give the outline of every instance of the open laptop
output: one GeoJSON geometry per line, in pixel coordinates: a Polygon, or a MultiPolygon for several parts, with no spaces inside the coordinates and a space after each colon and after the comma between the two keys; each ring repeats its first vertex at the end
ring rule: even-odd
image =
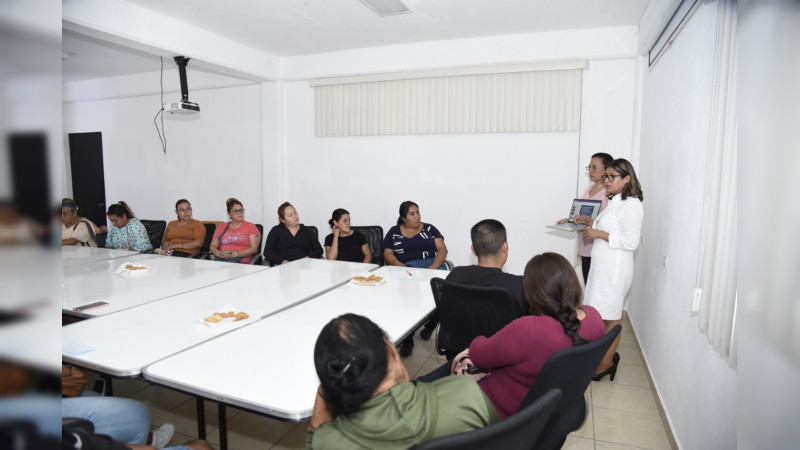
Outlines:
{"type": "Polygon", "coordinates": [[[599,213],[602,204],[602,200],[589,200],[576,198],[573,201],[568,218],[566,223],[548,225],[545,227],[567,231],[579,231],[585,229],[585,224],[577,224],[573,223],[574,217],[580,215],[590,216],[592,219],[596,219],[599,213]]]}

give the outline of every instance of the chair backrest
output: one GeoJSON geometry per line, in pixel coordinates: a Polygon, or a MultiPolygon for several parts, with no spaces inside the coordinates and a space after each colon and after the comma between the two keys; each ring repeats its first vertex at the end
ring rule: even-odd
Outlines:
{"type": "Polygon", "coordinates": [[[520,410],[533,403],[546,392],[554,388],[561,389],[562,395],[558,407],[548,422],[545,430],[540,436],[533,448],[540,449],[549,449],[557,447],[559,443],[564,441],[569,433],[580,427],[585,419],[587,410],[584,394],[605,354],[620,331],[622,326],[617,325],[602,338],[590,343],[563,349],[552,355],[546,362],[520,406],[520,410]]]}
{"type": "Polygon", "coordinates": [[[264,228],[262,224],[255,224],[255,225],[258,230],[260,234],[260,240],[259,244],[258,251],[254,256],[259,255],[262,253],[263,246],[266,239],[264,235],[264,228]]]}
{"type": "Polygon", "coordinates": [[[423,443],[416,447],[417,450],[438,450],[451,449],[466,450],[474,449],[478,450],[492,448],[508,450],[530,450],[531,444],[536,441],[558,404],[562,393],[557,389],[553,389],[538,398],[535,402],[503,420],[480,429],[437,438],[423,443]]]}
{"type": "Polygon", "coordinates": [[[204,240],[201,247],[199,251],[201,253],[210,252],[210,245],[213,239],[213,236],[217,226],[217,225],[222,222],[204,221],[203,224],[205,228],[206,232],[204,240]]]}
{"type": "Polygon", "coordinates": [[[351,226],[352,230],[360,232],[365,235],[372,255],[371,263],[376,264],[380,266],[384,266],[382,243],[384,237],[382,226],[351,226]]]}
{"type": "Polygon", "coordinates": [[[144,226],[147,232],[150,242],[154,249],[160,248],[167,223],[163,220],[150,220],[140,219],[140,221],[144,226]]]}
{"type": "Polygon", "coordinates": [[[508,291],[499,287],[474,286],[455,282],[436,277],[430,281],[440,322],[439,329],[437,333],[437,351],[451,358],[461,351],[468,347],[473,339],[478,336],[491,336],[516,318],[517,303],[508,291]]]}

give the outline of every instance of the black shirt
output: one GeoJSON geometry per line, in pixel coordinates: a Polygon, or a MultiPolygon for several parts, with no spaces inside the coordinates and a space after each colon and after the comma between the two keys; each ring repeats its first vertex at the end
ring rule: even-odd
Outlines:
{"type": "Polygon", "coordinates": [[[273,226],[268,235],[265,245],[264,254],[267,260],[276,265],[280,264],[285,260],[292,261],[306,257],[317,258],[322,258],[322,249],[315,234],[312,229],[301,224],[299,230],[294,236],[283,223],[273,226]]]}
{"type": "Polygon", "coordinates": [[[518,304],[517,312],[519,317],[528,314],[529,306],[524,293],[523,280],[522,276],[505,273],[501,269],[484,267],[476,265],[468,266],[457,266],[448,274],[447,280],[469,285],[491,287],[499,287],[504,288],[509,291],[518,304]]]}
{"type": "MultiPolygon", "coordinates": [[[[367,243],[366,237],[361,233],[354,230],[350,236],[344,237],[340,236],[338,239],[338,252],[336,260],[342,261],[359,262],[363,262],[364,256],[362,246],[367,243]]],[[[333,235],[332,233],[326,236],[324,246],[328,247],[333,245],[333,235]]]]}

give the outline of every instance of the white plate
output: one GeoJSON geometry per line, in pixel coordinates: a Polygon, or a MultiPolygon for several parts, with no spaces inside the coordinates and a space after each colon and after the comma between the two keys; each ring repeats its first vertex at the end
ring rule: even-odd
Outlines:
{"type": "Polygon", "coordinates": [[[362,272],[351,278],[350,283],[361,286],[379,286],[385,283],[386,281],[385,277],[381,277],[381,280],[376,282],[368,282],[358,281],[354,278],[359,277],[368,277],[373,274],[369,272],[362,272]]]}

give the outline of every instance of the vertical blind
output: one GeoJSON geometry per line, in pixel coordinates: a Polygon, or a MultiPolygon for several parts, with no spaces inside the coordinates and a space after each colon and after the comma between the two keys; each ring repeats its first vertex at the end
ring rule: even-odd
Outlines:
{"type": "Polygon", "coordinates": [[[339,82],[335,79],[312,82],[315,92],[315,133],[318,137],[452,133],[551,132],[574,132],[580,130],[582,68],[536,70],[437,76],[436,72],[420,75],[398,74],[397,79],[380,79],[383,77],[346,77],[339,82]]]}

